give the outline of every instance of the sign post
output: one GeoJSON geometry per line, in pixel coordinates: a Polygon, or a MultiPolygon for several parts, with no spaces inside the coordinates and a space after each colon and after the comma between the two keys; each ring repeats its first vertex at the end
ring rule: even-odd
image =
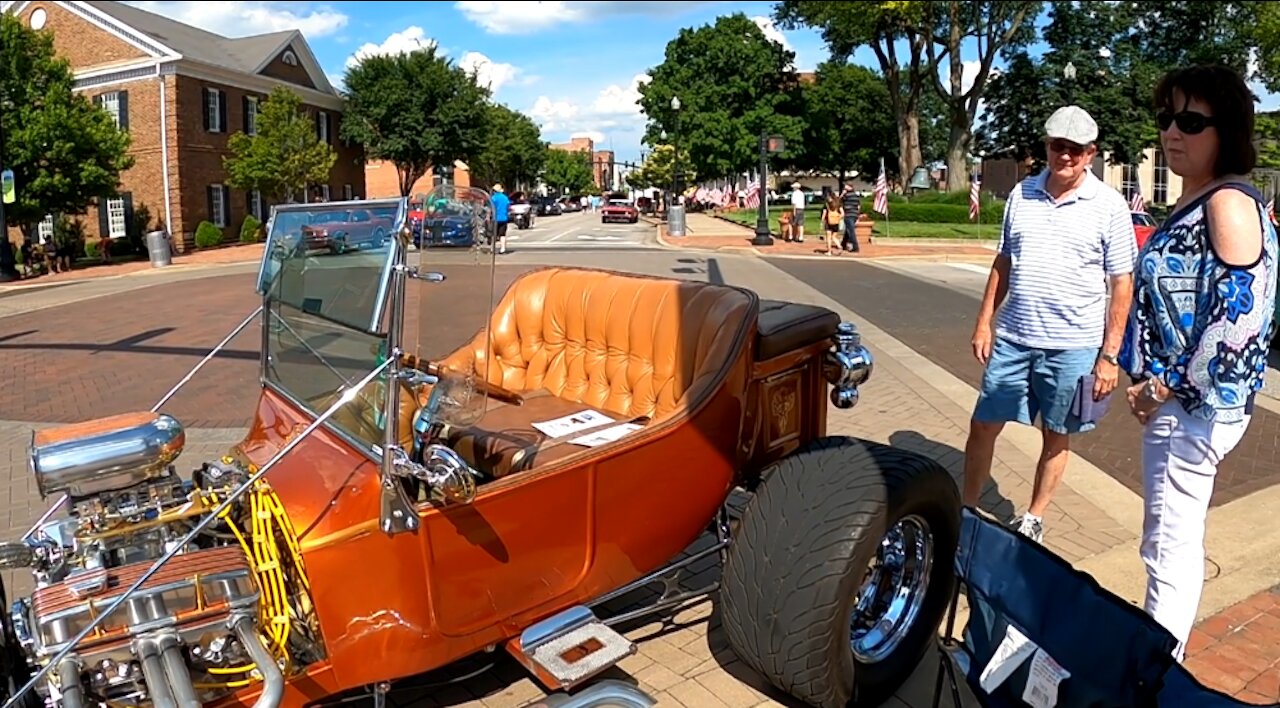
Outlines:
{"type": "Polygon", "coordinates": [[[759,200],[757,224],[752,244],[758,246],[770,246],[775,243],[770,233],[768,217],[768,203],[766,186],[767,182],[768,160],[769,155],[783,152],[786,147],[785,139],[781,136],[771,136],[763,130],[760,137],[759,152],[759,200]]]}

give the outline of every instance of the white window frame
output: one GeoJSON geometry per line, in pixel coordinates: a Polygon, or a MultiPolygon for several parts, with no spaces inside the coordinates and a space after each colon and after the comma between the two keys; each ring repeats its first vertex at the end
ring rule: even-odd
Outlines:
{"type": "Polygon", "coordinates": [[[38,225],[37,234],[39,243],[44,244],[53,242],[55,227],[54,214],[48,214],[38,225]]]}
{"type": "Polygon", "coordinates": [[[107,210],[109,237],[113,239],[120,238],[124,238],[127,234],[127,225],[124,200],[119,198],[107,200],[107,210]]]}
{"type": "Polygon", "coordinates": [[[1168,204],[1169,167],[1162,149],[1156,148],[1153,162],[1153,183],[1152,202],[1158,204],[1168,204]]]}
{"type": "Polygon", "coordinates": [[[330,144],[328,113],[322,110],[317,112],[318,132],[319,143],[330,144]]]}
{"type": "Polygon", "coordinates": [[[297,66],[299,62],[295,53],[291,50],[286,50],[281,57],[282,63],[291,66],[297,66]]]}
{"type": "Polygon", "coordinates": [[[248,108],[246,117],[247,123],[244,131],[246,135],[257,135],[256,126],[256,120],[258,116],[259,104],[259,99],[255,96],[247,96],[248,108]]]}
{"type": "Polygon", "coordinates": [[[264,204],[261,191],[257,190],[251,190],[250,195],[251,211],[252,215],[260,221],[265,220],[264,211],[264,204]]]}
{"type": "Polygon", "coordinates": [[[327,184],[320,185],[322,199],[326,202],[330,201],[330,186],[327,184]]]}
{"type": "Polygon", "coordinates": [[[349,201],[354,199],[353,185],[349,184],[343,184],[343,196],[345,201],[349,201]]]}
{"type": "Polygon", "coordinates": [[[116,128],[119,129],[121,125],[120,104],[118,91],[114,91],[102,94],[96,97],[96,101],[99,106],[107,111],[115,123],[116,128]]]}
{"type": "Polygon", "coordinates": [[[1138,190],[1139,184],[1139,170],[1137,165],[1133,164],[1125,164],[1122,169],[1122,178],[1121,193],[1128,202],[1131,199],[1133,194],[1138,190]]]}
{"type": "Polygon", "coordinates": [[[224,217],[227,211],[226,206],[223,202],[225,192],[222,184],[211,184],[212,197],[210,206],[213,213],[209,215],[211,223],[220,228],[224,228],[228,225],[224,217]]]}
{"type": "Polygon", "coordinates": [[[220,133],[224,132],[225,126],[222,125],[221,116],[221,95],[219,91],[205,86],[204,91],[205,100],[203,105],[207,115],[211,133],[220,133]]]}

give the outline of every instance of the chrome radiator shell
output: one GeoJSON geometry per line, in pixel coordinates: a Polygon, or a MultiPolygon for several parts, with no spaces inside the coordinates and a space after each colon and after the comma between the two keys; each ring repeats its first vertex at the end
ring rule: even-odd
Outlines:
{"type": "Polygon", "coordinates": [[[185,430],[177,420],[165,414],[148,412],[124,414],[85,422],[48,428],[33,432],[29,455],[29,471],[35,477],[40,494],[45,498],[64,491],[73,498],[83,498],[97,494],[123,490],[166,474],[168,466],[179,456],[185,446],[185,430]]]}

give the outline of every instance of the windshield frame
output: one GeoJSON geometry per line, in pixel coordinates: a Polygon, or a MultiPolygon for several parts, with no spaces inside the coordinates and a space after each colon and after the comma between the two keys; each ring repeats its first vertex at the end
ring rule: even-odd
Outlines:
{"type": "MultiPolygon", "coordinates": [[[[408,253],[399,233],[407,216],[408,198],[391,198],[326,202],[284,204],[272,206],[267,224],[267,237],[256,277],[255,290],[262,297],[259,381],[262,386],[280,397],[309,419],[315,420],[322,411],[316,411],[286,387],[269,376],[268,363],[274,300],[271,296],[271,286],[265,280],[271,261],[271,230],[279,213],[327,209],[376,208],[397,205],[397,214],[388,243],[387,254],[381,269],[371,320],[363,329],[346,322],[336,321],[317,313],[309,313],[354,333],[369,335],[389,344],[391,326],[389,313],[391,298],[399,295],[392,292],[394,270],[402,251],[408,253]]],[[[385,454],[381,444],[362,439],[337,425],[330,418],[321,425],[328,432],[337,436],[373,462],[381,462],[385,454]]],[[[292,307],[283,301],[279,306],[292,307]]],[[[370,370],[377,364],[373,360],[370,370]]]]}
{"type": "MultiPolygon", "coordinates": [[[[370,320],[363,331],[372,335],[387,336],[390,324],[387,317],[387,307],[391,286],[391,278],[396,257],[395,249],[402,247],[396,234],[404,226],[408,213],[408,198],[404,197],[282,204],[272,206],[267,225],[263,256],[260,262],[255,286],[256,292],[263,297],[264,306],[270,306],[270,285],[266,280],[268,267],[271,263],[272,230],[279,214],[301,211],[371,209],[396,205],[397,211],[393,222],[391,237],[380,275],[370,320]]],[[[342,327],[351,327],[350,323],[325,318],[342,327]]],[[[265,368],[265,351],[263,357],[265,368]]]]}

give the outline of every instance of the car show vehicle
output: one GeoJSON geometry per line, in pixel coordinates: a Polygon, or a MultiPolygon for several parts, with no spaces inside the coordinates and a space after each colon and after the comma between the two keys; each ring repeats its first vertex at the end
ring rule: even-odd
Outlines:
{"type": "MultiPolygon", "coordinates": [[[[49,509],[23,538],[0,544],[0,568],[29,570],[35,590],[15,600],[0,632],[3,708],[39,706],[290,706],[333,704],[365,695],[382,707],[403,680],[491,653],[507,654],[551,693],[538,706],[652,706],[641,689],[600,675],[638,649],[623,633],[630,622],[707,598],[717,603],[731,650],[779,690],[818,708],[878,705],[904,682],[931,645],[950,597],[961,507],[950,473],[928,458],[865,439],[827,435],[828,407],[851,409],[874,366],[855,326],[823,307],[762,299],[751,290],[721,284],[583,268],[498,262],[491,248],[409,250],[408,200],[361,200],[359,208],[392,210],[396,229],[384,246],[322,257],[270,244],[296,242],[300,228],[353,208],[354,202],[276,205],[256,283],[262,303],[148,411],[128,412],[32,432],[28,471],[49,509]],[[244,439],[212,459],[183,461],[186,430],[165,406],[219,351],[254,324],[261,347],[254,418],[244,439]],[[682,574],[708,561],[722,564],[721,580],[681,589],[682,574]],[[747,497],[740,514],[729,501],[738,493],[747,497]]],[[[452,214],[470,214],[474,233],[492,230],[492,201],[479,189],[442,186],[426,200],[452,214]]]]}
{"type": "Polygon", "coordinates": [[[602,223],[608,223],[612,221],[618,221],[626,223],[637,223],[639,218],[639,212],[634,203],[628,198],[610,197],[600,210],[602,223]]]}

